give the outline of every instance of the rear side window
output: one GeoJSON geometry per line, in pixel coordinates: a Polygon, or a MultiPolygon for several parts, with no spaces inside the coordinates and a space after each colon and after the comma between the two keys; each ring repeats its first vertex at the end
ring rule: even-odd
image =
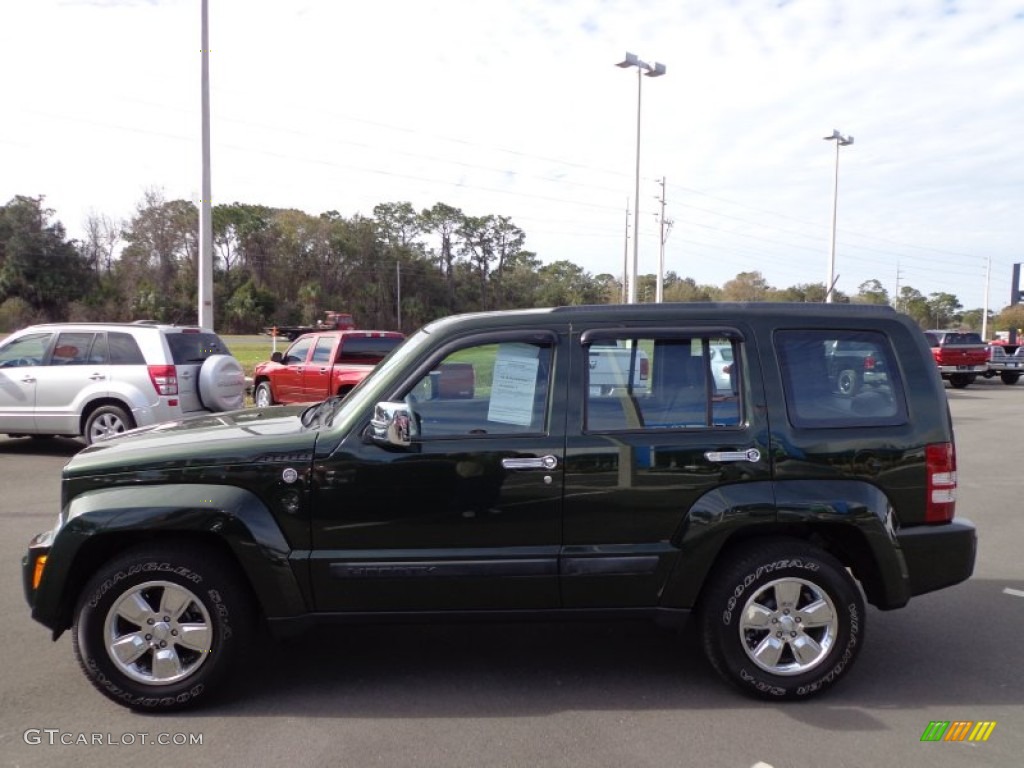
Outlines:
{"type": "Polygon", "coordinates": [[[109,362],[113,365],[145,365],[145,358],[134,337],[128,333],[110,332],[107,336],[107,344],[109,348],[109,362]]]}
{"type": "Polygon", "coordinates": [[[903,386],[890,342],[884,334],[872,331],[847,331],[787,330],[776,333],[775,345],[781,371],[789,420],[795,427],[817,428],[903,425],[908,420],[903,386]]]}
{"type": "Polygon", "coordinates": [[[586,431],[592,432],[680,429],[708,429],[737,427],[742,421],[741,386],[742,373],[736,341],[714,334],[681,334],[677,336],[659,334],[657,338],[625,336],[611,340],[603,337],[584,344],[586,359],[586,431]]]}
{"type": "Polygon", "coordinates": [[[365,364],[377,364],[394,349],[401,344],[404,339],[395,337],[380,337],[346,336],[342,341],[342,345],[338,355],[338,362],[342,363],[365,364]]]}
{"type": "Polygon", "coordinates": [[[97,356],[93,356],[94,342],[97,334],[90,332],[64,332],[59,334],[51,356],[51,365],[85,365],[91,363],[101,363],[105,361],[97,356]]]}
{"type": "Polygon", "coordinates": [[[176,333],[167,333],[166,337],[171,351],[172,360],[175,365],[202,363],[208,358],[215,355],[230,355],[228,348],[216,334],[203,332],[178,332],[176,333]]]}

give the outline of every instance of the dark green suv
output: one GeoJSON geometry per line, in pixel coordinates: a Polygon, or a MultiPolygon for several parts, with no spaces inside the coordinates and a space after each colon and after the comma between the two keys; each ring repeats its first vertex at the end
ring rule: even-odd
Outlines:
{"type": "Polygon", "coordinates": [[[82,668],[101,693],[136,710],[167,710],[195,704],[215,691],[261,621],[280,634],[311,624],[419,615],[425,621],[535,616],[696,618],[707,658],[724,677],[755,696],[802,699],[830,687],[849,671],[863,644],[866,601],[884,610],[903,607],[911,597],[962,582],[973,572],[976,542],[973,525],[953,518],[957,484],[953,430],[942,383],[923,335],[907,318],[887,308],[836,305],[664,304],[565,308],[460,316],[434,322],[413,336],[347,397],[308,407],[267,407],[167,423],[97,444],[76,455],[65,468],[59,522],[31,542],[23,566],[31,614],[58,636],[69,627],[82,668]],[[835,351],[846,348],[873,362],[851,387],[835,351]],[[600,386],[591,386],[591,348],[610,348],[600,386]],[[732,349],[729,368],[712,369],[712,349],[732,349]]]}

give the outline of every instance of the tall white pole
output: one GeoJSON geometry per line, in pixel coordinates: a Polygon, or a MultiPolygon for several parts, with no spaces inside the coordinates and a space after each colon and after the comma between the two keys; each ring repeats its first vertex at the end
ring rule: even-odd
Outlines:
{"type": "Polygon", "coordinates": [[[636,161],[635,173],[634,226],[633,255],[631,274],[629,286],[629,303],[637,303],[638,251],[640,215],[639,210],[640,160],[641,136],[641,114],[642,68],[638,66],[637,71],[638,82],[637,105],[636,161]]]}
{"type": "Polygon", "coordinates": [[[837,222],[838,188],[839,157],[840,141],[836,140],[836,150],[833,205],[832,211],[831,242],[828,276],[826,287],[826,303],[832,303],[834,299],[835,261],[836,230],[837,222]]]}
{"type": "Polygon", "coordinates": [[[208,0],[201,0],[201,83],[202,185],[199,228],[199,248],[198,323],[201,328],[214,329],[213,284],[213,248],[210,155],[209,55],[208,0]]]}

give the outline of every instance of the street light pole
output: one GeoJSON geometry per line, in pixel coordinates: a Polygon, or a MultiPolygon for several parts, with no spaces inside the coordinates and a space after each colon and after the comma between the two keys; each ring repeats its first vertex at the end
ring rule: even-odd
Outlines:
{"type": "Polygon", "coordinates": [[[829,262],[828,279],[826,285],[826,296],[825,301],[829,303],[833,302],[835,275],[835,253],[838,193],[839,148],[853,144],[854,140],[853,136],[845,137],[835,128],[831,136],[823,137],[825,141],[836,141],[836,151],[832,218],[831,237],[831,245],[829,262]]]}
{"type": "Polygon", "coordinates": [[[213,280],[212,215],[210,156],[210,117],[208,0],[201,0],[201,180],[202,189],[201,193],[199,222],[198,299],[197,319],[199,327],[214,330],[213,280]]]}
{"type": "Polygon", "coordinates": [[[665,74],[667,70],[665,65],[657,62],[650,64],[641,60],[634,54],[627,52],[624,60],[615,65],[621,68],[637,67],[638,86],[637,91],[637,125],[635,179],[634,214],[635,229],[634,233],[632,274],[629,283],[628,303],[637,303],[637,275],[638,271],[639,215],[640,156],[641,140],[641,103],[642,83],[641,76],[657,77],[665,74]]]}

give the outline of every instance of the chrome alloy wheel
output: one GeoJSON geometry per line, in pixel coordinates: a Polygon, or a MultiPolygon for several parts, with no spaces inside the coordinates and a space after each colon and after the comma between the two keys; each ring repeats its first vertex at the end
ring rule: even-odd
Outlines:
{"type": "Polygon", "coordinates": [[[117,435],[125,432],[128,428],[122,419],[116,414],[112,412],[105,412],[95,419],[90,426],[90,433],[89,437],[92,442],[117,435]]]}
{"type": "Polygon", "coordinates": [[[828,594],[818,586],[806,580],[794,578],[785,578],[768,583],[750,597],[744,606],[739,628],[741,643],[746,654],[758,667],[774,675],[786,676],[806,673],[823,662],[835,642],[839,626],[836,608],[828,594]]]}
{"type": "Polygon", "coordinates": [[[105,647],[109,656],[118,669],[133,680],[150,685],[166,685],[186,678],[194,673],[208,658],[213,638],[211,617],[206,608],[196,595],[180,585],[165,581],[149,581],[133,587],[114,602],[107,614],[104,629],[105,647]]]}

